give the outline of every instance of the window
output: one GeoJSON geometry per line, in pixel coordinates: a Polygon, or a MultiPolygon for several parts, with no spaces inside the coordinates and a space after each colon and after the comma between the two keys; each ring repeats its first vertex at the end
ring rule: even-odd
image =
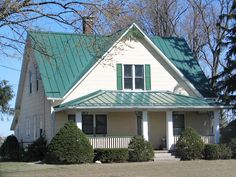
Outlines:
{"type": "Polygon", "coordinates": [[[85,134],[92,135],[97,135],[101,134],[103,135],[107,134],[107,116],[102,114],[98,114],[96,115],[82,115],[82,130],[85,134]]]}
{"type": "Polygon", "coordinates": [[[93,134],[93,115],[82,115],[82,131],[86,134],[93,134]]]}
{"type": "Polygon", "coordinates": [[[144,90],[144,69],[143,65],[135,65],[135,89],[140,89],[144,90]]]}
{"type": "Polygon", "coordinates": [[[96,129],[96,134],[107,134],[107,119],[106,115],[96,115],[96,127],[95,125],[96,129]]]}
{"type": "Polygon", "coordinates": [[[185,129],[185,125],[184,116],[183,114],[173,114],[173,131],[174,135],[180,135],[183,130],[185,129]]]}
{"type": "Polygon", "coordinates": [[[36,91],[40,90],[39,89],[39,77],[37,69],[36,71],[36,91]]]}
{"type": "Polygon", "coordinates": [[[26,119],[26,130],[25,128],[26,132],[26,135],[29,136],[30,136],[30,119],[26,119]]]}
{"type": "Polygon", "coordinates": [[[124,65],[124,89],[132,89],[130,90],[139,89],[144,90],[144,66],[142,65],[124,65]]]}
{"type": "Polygon", "coordinates": [[[72,121],[75,122],[75,115],[74,114],[70,114],[69,116],[68,114],[68,121],[72,121]]]}
{"type": "Polygon", "coordinates": [[[29,93],[32,93],[32,73],[33,72],[29,71],[29,93]]]}

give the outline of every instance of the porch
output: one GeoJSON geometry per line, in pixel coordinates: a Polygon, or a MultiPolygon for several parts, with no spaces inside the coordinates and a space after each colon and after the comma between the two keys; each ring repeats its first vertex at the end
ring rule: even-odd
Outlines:
{"type": "Polygon", "coordinates": [[[219,142],[219,131],[218,126],[219,111],[214,111],[210,112],[206,111],[160,111],[156,110],[144,111],[114,110],[94,111],[88,111],[67,110],[62,112],[58,112],[55,116],[55,121],[54,125],[55,129],[55,133],[69,120],[75,121],[77,125],[87,136],[93,148],[127,148],[130,141],[134,136],[142,136],[153,145],[154,149],[172,149],[180,136],[181,131],[188,127],[194,128],[199,134],[205,144],[211,144],[219,142]],[[165,142],[163,146],[163,139],[165,139],[165,142]]]}
{"type": "Polygon", "coordinates": [[[149,91],[141,92],[107,91],[100,90],[55,107],[56,111],[54,118],[54,132],[56,132],[69,120],[75,121],[78,128],[79,128],[89,137],[90,141],[94,148],[100,148],[127,147],[132,136],[142,136],[153,145],[154,149],[165,148],[169,150],[174,147],[179,135],[185,128],[190,127],[194,128],[202,138],[205,143],[219,143],[219,130],[220,106],[214,100],[181,95],[168,92],[149,91]]]}
{"type": "MultiPolygon", "coordinates": [[[[128,144],[129,144],[132,138],[131,136],[124,137],[120,136],[109,136],[105,137],[88,137],[89,140],[94,149],[97,148],[128,148],[128,144]]],[[[215,137],[214,135],[210,135],[208,136],[201,136],[202,141],[203,139],[204,144],[214,144],[215,142],[215,137]]],[[[178,140],[180,136],[178,135],[179,136],[174,136],[174,146],[178,140]]]]}

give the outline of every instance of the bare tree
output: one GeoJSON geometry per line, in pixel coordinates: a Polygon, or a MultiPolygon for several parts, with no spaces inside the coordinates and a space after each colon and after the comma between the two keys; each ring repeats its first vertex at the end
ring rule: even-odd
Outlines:
{"type": "MultiPolygon", "coordinates": [[[[95,7],[100,5],[87,1],[86,3],[81,1],[66,0],[56,1],[46,0],[42,1],[30,0],[3,0],[0,4],[0,51],[5,54],[9,55],[8,49],[11,48],[22,54],[22,44],[24,44],[26,35],[25,34],[27,30],[31,29],[35,21],[42,19],[43,20],[47,19],[65,27],[68,27],[74,31],[78,32],[81,31],[81,25],[79,25],[81,22],[82,16],[84,16],[84,9],[88,9],[91,7],[95,7]]],[[[87,16],[92,15],[90,14],[86,14],[87,16]]],[[[92,13],[92,11],[89,12],[92,13]]]]}

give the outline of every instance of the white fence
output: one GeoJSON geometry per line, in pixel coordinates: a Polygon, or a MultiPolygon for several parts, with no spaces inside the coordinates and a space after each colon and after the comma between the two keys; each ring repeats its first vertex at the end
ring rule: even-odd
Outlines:
{"type": "MultiPolygon", "coordinates": [[[[207,136],[201,136],[201,138],[205,145],[206,144],[214,144],[215,142],[215,136],[213,135],[209,135],[207,136]]],[[[176,144],[180,136],[174,136],[174,144],[176,144]]]]}
{"type": "Polygon", "coordinates": [[[129,144],[132,137],[117,137],[113,136],[115,137],[88,137],[89,140],[94,149],[97,148],[128,148],[128,144],[129,144]]]}

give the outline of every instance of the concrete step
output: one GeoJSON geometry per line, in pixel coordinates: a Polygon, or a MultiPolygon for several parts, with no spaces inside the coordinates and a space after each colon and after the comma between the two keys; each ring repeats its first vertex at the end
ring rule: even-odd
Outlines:
{"type": "Polygon", "coordinates": [[[154,161],[178,161],[181,160],[177,158],[173,155],[167,151],[155,151],[154,156],[155,154],[154,159],[154,161]]]}

